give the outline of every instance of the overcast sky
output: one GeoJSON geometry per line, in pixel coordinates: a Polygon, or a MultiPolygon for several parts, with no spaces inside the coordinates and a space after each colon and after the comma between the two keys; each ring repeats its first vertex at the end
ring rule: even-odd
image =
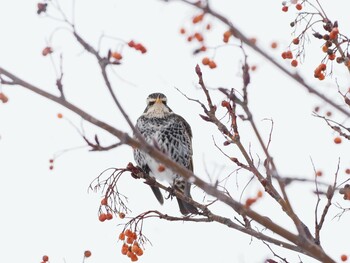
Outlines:
{"type": "MultiPolygon", "coordinates": [[[[92,256],[86,262],[129,262],[120,252],[121,242],[116,241],[123,227],[118,225],[128,221],[117,219],[102,223],[98,221],[98,209],[102,193],[87,192],[90,182],[104,170],[111,167],[124,167],[129,161],[133,161],[132,150],[125,146],[106,152],[89,152],[75,127],[83,126],[87,136],[91,138],[97,133],[104,146],[117,141],[109,135],[83,121],[79,117],[60,106],[19,87],[3,85],[2,90],[9,98],[8,104],[0,104],[0,171],[2,189],[0,193],[2,216],[0,227],[2,249],[0,261],[9,263],[26,262],[40,262],[42,255],[49,254],[51,263],[66,262],[81,262],[83,250],[92,250],[92,256]],[[71,148],[80,148],[65,153],[55,160],[53,171],[49,169],[49,160],[63,151],[71,148]],[[63,113],[64,119],[57,119],[56,113],[63,113]]],[[[128,48],[123,49],[123,64],[114,68],[110,75],[113,87],[120,101],[134,123],[144,110],[147,95],[153,92],[161,92],[167,95],[169,106],[191,124],[193,132],[194,164],[196,175],[208,181],[221,180],[236,170],[236,166],[226,160],[214,145],[213,138],[220,146],[224,140],[216,128],[200,119],[201,108],[181,95],[176,88],[193,98],[205,99],[196,85],[195,65],[201,61],[203,55],[191,56],[196,45],[188,42],[178,31],[182,27],[192,31],[191,18],[199,12],[182,3],[165,4],[161,1],[147,0],[112,0],[90,1],[76,0],[74,17],[77,31],[96,48],[102,35],[115,37],[105,39],[100,43],[102,51],[121,49],[117,38],[126,41],[133,40],[143,43],[149,51],[144,55],[128,48]]],[[[59,53],[63,54],[64,87],[67,99],[98,118],[124,131],[131,131],[114,105],[104,84],[96,60],[78,45],[64,24],[35,14],[37,1],[0,1],[1,40],[0,45],[0,66],[42,89],[57,94],[55,83],[56,76],[49,57],[43,57],[40,52],[50,42],[54,51],[53,59],[57,64],[59,53]]],[[[281,175],[313,179],[312,161],[324,174],[321,180],[331,183],[340,157],[339,181],[346,180],[345,169],[350,167],[348,144],[334,145],[333,140],[335,135],[322,120],[312,116],[313,107],[321,105],[321,114],[331,110],[335,119],[344,122],[344,117],[308,93],[295,82],[288,78],[251,50],[247,49],[249,64],[258,66],[256,72],[252,73],[249,89],[250,106],[260,130],[267,142],[271,126],[270,118],[275,123],[270,149],[281,175]]],[[[152,219],[144,222],[144,233],[152,243],[146,245],[142,262],[262,262],[273,255],[263,243],[216,223],[176,223],[152,219]]],[[[294,19],[296,11],[293,7],[287,14],[281,11],[281,1],[222,1],[213,2],[213,8],[230,18],[234,24],[250,37],[256,37],[259,45],[290,69],[289,63],[281,60],[280,54],[289,44],[293,36],[289,23],[294,19]],[[277,50],[271,50],[270,45],[275,40],[278,44],[277,50]]],[[[223,87],[241,89],[240,66],[243,58],[240,50],[231,46],[216,49],[215,60],[218,66],[214,71],[202,66],[205,81],[210,88],[223,87]]],[[[129,197],[129,205],[134,215],[153,208],[169,214],[180,215],[175,201],[167,200],[161,207],[150,190],[142,182],[126,178],[121,181],[120,190],[129,197]]],[[[349,252],[346,223],[350,217],[346,214],[339,220],[332,220],[339,210],[331,208],[321,240],[327,252],[337,260],[340,254],[349,252]]],[[[320,82],[313,78],[313,70],[322,58],[320,44],[312,39],[312,43],[307,46],[305,63],[296,69],[307,81],[329,96],[335,96],[335,78],[320,82]]],[[[288,189],[294,209],[313,231],[315,198],[312,194],[313,185],[294,184],[288,189]]],[[[292,225],[272,199],[266,196],[252,208],[294,231],[292,225]]],[[[347,0],[339,0],[324,4],[331,19],[338,19],[342,32],[350,34],[347,10],[347,0]]],[[[263,158],[263,154],[247,123],[239,122],[243,144],[251,149],[254,159],[263,158]]],[[[206,23],[212,24],[212,29],[207,35],[208,46],[213,47],[221,44],[222,33],[228,29],[212,18],[206,17],[206,23]]],[[[239,198],[250,175],[240,171],[227,182],[235,198],[239,198]]],[[[335,67],[340,88],[350,86],[348,73],[340,67],[335,67]]],[[[254,181],[244,192],[242,200],[255,194],[262,187],[254,181]]],[[[68,17],[72,18],[72,0],[59,1],[68,17]]],[[[275,251],[294,262],[298,262],[298,256],[274,247],[275,251]]],[[[224,206],[217,206],[214,211],[233,218],[233,213],[224,206]]],[[[236,148],[223,148],[229,156],[241,157],[236,148]]],[[[199,201],[203,200],[203,192],[193,188],[193,197],[199,201]]],[[[218,106],[224,97],[218,92],[211,91],[218,106]]],[[[343,206],[348,206],[338,194],[335,200],[343,206]]],[[[301,256],[303,262],[314,262],[309,258],[301,256]]],[[[209,49],[208,56],[212,56],[215,50],[209,49]]]]}

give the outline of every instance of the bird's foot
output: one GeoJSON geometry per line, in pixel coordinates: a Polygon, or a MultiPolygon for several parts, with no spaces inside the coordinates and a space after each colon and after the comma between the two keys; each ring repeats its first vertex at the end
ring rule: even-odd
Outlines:
{"type": "Polygon", "coordinates": [[[175,192],[175,188],[172,186],[171,186],[167,188],[168,194],[168,196],[164,198],[169,199],[169,197],[172,201],[172,199],[175,195],[174,190],[175,192]]]}

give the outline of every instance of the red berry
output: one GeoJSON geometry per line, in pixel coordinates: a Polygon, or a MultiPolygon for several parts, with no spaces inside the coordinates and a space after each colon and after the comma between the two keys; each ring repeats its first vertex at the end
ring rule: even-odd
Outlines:
{"type": "Polygon", "coordinates": [[[123,231],[121,234],[120,232],[119,239],[121,240],[125,240],[125,235],[123,231]]]}
{"type": "Polygon", "coordinates": [[[287,12],[288,10],[288,6],[283,6],[282,9],[283,12],[287,12]]]}
{"type": "Polygon", "coordinates": [[[292,42],[294,43],[292,44],[298,45],[300,41],[299,42],[299,38],[294,38],[292,42]]]}
{"type": "Polygon", "coordinates": [[[217,67],[216,63],[212,60],[209,62],[209,68],[213,69],[217,67]]]}
{"type": "Polygon", "coordinates": [[[297,10],[301,10],[302,8],[302,6],[299,2],[297,5],[296,3],[296,8],[297,10]]]}
{"type": "Polygon", "coordinates": [[[229,102],[224,100],[224,101],[221,102],[221,106],[224,107],[229,107],[230,106],[229,102]]]}
{"type": "Polygon", "coordinates": [[[114,59],[119,60],[123,59],[122,58],[122,55],[118,52],[112,52],[111,55],[114,59]]]}
{"type": "Polygon", "coordinates": [[[293,60],[292,59],[291,64],[293,67],[297,67],[298,63],[298,61],[297,60],[293,60]]]}
{"type": "Polygon", "coordinates": [[[203,18],[205,14],[206,13],[201,13],[203,14],[200,14],[194,17],[193,18],[192,22],[195,24],[203,20],[203,18]]]}
{"type": "Polygon", "coordinates": [[[339,137],[335,137],[334,140],[335,145],[336,144],[340,144],[342,141],[341,137],[337,136],[339,137]]]}
{"type": "Polygon", "coordinates": [[[101,201],[101,205],[102,205],[106,206],[108,202],[107,199],[108,198],[103,198],[101,201]]]}
{"type": "Polygon", "coordinates": [[[133,48],[135,46],[135,42],[132,40],[128,42],[128,46],[133,48]]]}
{"type": "Polygon", "coordinates": [[[157,170],[159,171],[157,172],[162,172],[166,170],[164,169],[166,169],[164,165],[161,164],[159,165],[157,170]]]}
{"type": "Polygon", "coordinates": [[[90,250],[86,250],[85,252],[84,250],[84,257],[88,258],[89,257],[91,256],[91,251],[90,250]]]}
{"type": "Polygon", "coordinates": [[[272,42],[271,44],[271,48],[274,49],[276,49],[278,46],[277,42],[272,42]]]}
{"type": "Polygon", "coordinates": [[[207,57],[204,57],[202,60],[202,64],[205,65],[209,65],[210,61],[211,60],[207,57]]]}
{"type": "Polygon", "coordinates": [[[107,215],[103,213],[99,215],[99,221],[103,222],[107,219],[107,215]]]}
{"type": "Polygon", "coordinates": [[[106,219],[109,220],[110,220],[114,217],[113,216],[111,213],[107,213],[106,215],[106,219]]]}
{"type": "Polygon", "coordinates": [[[341,261],[345,262],[346,260],[347,262],[348,256],[344,254],[342,255],[341,256],[341,261]]]}
{"type": "Polygon", "coordinates": [[[49,260],[49,257],[46,255],[45,254],[42,258],[43,261],[46,262],[49,260]]]}

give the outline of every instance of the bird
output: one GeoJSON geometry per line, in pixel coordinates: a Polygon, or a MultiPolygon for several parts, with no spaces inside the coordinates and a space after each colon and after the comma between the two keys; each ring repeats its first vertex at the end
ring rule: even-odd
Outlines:
{"type": "MultiPolygon", "coordinates": [[[[167,98],[164,94],[156,92],[149,95],[146,100],[147,104],[146,108],[141,116],[137,120],[135,127],[138,132],[142,135],[146,142],[154,146],[168,156],[172,160],[190,170],[193,171],[192,131],[190,126],[184,118],[174,113],[167,104],[167,98]]],[[[191,183],[187,181],[181,176],[168,169],[144,152],[136,148],[134,151],[134,158],[137,165],[143,172],[159,181],[166,181],[172,188],[181,192],[186,196],[191,198],[190,190],[191,188],[191,183]]],[[[176,197],[180,211],[183,215],[194,214],[199,214],[196,207],[176,197]]],[[[155,196],[161,205],[164,203],[163,196],[158,187],[154,186],[150,186],[155,196]]]]}

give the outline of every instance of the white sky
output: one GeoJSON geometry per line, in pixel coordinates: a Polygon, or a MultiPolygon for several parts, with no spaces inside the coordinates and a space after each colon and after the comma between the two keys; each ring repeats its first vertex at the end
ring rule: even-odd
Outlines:
{"type": "MultiPolygon", "coordinates": [[[[121,243],[116,240],[123,226],[116,226],[127,221],[118,219],[102,223],[96,218],[101,194],[87,193],[88,184],[103,170],[110,167],[124,167],[133,158],[131,149],[125,146],[105,153],[88,152],[86,148],[66,153],[56,160],[54,171],[49,171],[49,159],[61,150],[84,145],[83,140],[67,121],[56,119],[58,111],[79,127],[81,119],[58,105],[21,88],[4,86],[2,90],[9,96],[9,103],[0,105],[0,171],[2,188],[0,192],[2,216],[0,227],[0,241],[3,247],[0,257],[1,262],[40,262],[42,255],[50,255],[51,263],[64,262],[81,262],[83,250],[90,249],[93,256],[86,262],[129,262],[120,252],[121,243]]],[[[143,43],[149,51],[145,56],[125,47],[123,65],[114,67],[117,75],[110,74],[115,92],[133,121],[142,113],[148,93],[157,91],[165,93],[173,110],[187,119],[193,128],[195,173],[206,180],[222,179],[236,168],[223,157],[213,145],[212,135],[220,146],[223,140],[216,128],[200,120],[201,108],[185,99],[174,87],[178,88],[189,96],[204,99],[203,95],[195,86],[197,79],[193,69],[203,56],[191,56],[194,44],[188,44],[178,32],[181,25],[190,28],[191,17],[199,12],[181,3],[165,4],[160,1],[146,0],[114,0],[86,1],[76,0],[75,20],[78,32],[95,47],[102,33],[128,41],[132,39],[143,43]]],[[[38,17],[36,13],[36,1],[0,1],[1,40],[0,45],[0,66],[41,88],[56,94],[54,72],[48,57],[41,56],[41,51],[56,28],[52,45],[56,53],[63,52],[64,86],[67,99],[97,117],[125,131],[130,130],[114,105],[103,83],[95,59],[84,52],[61,23],[38,17]]],[[[317,169],[324,170],[324,181],[331,182],[337,165],[337,159],[341,158],[339,181],[347,179],[344,170],[350,166],[348,144],[334,145],[334,134],[321,120],[311,116],[314,106],[323,105],[321,114],[330,109],[270,65],[248,48],[249,63],[258,65],[258,71],[252,74],[252,82],[249,88],[250,105],[260,130],[267,141],[271,122],[262,119],[271,117],[275,123],[271,149],[280,174],[313,179],[312,157],[317,169]]],[[[154,246],[147,245],[141,261],[146,263],[155,262],[262,262],[272,254],[261,242],[215,223],[175,223],[152,219],[144,222],[144,232],[154,246]]],[[[281,1],[222,1],[213,2],[213,7],[228,17],[249,36],[257,37],[259,45],[267,50],[283,63],[279,55],[292,39],[290,24],[295,14],[294,9],[287,13],[281,12],[281,1]],[[278,41],[280,47],[274,52],[268,47],[272,41],[278,41]]],[[[212,70],[202,67],[204,77],[209,87],[241,87],[240,70],[241,53],[238,48],[218,48],[215,59],[219,68],[212,70]]],[[[125,177],[119,188],[129,197],[133,215],[149,209],[158,209],[165,213],[179,215],[176,202],[168,200],[160,206],[149,189],[140,182],[125,177]]],[[[347,223],[349,216],[345,215],[339,220],[330,220],[338,212],[333,206],[327,219],[322,239],[325,250],[336,259],[343,253],[349,252],[347,223]]],[[[311,193],[313,185],[294,185],[288,189],[294,209],[313,231],[315,197],[311,193]]],[[[321,83],[313,78],[313,69],[321,61],[320,42],[308,46],[305,64],[297,68],[307,81],[330,96],[334,96],[334,78],[321,83]]],[[[266,196],[252,208],[293,230],[292,226],[271,198],[266,196]]],[[[338,8],[349,3],[345,0],[338,0],[324,5],[331,19],[338,19],[342,32],[350,33],[346,8],[338,8]]],[[[246,148],[249,144],[254,157],[263,155],[247,123],[240,123],[241,135],[246,148]]],[[[221,35],[227,29],[208,16],[214,31],[208,34],[209,47],[221,44],[221,35]]],[[[234,197],[238,198],[249,176],[243,172],[228,181],[234,197]]],[[[97,132],[103,144],[107,145],[116,141],[104,132],[84,123],[86,134],[92,137],[97,132]]],[[[335,67],[341,88],[349,86],[349,75],[340,67],[335,67]]],[[[253,195],[262,187],[253,182],[244,193],[244,199],[253,195]]],[[[102,50],[119,48],[114,41],[107,40],[102,43],[102,50]]],[[[61,5],[69,17],[71,13],[71,0],[63,0],[61,5]]],[[[297,262],[298,256],[273,248],[282,256],[297,262]]],[[[234,215],[227,207],[216,207],[215,211],[230,217],[234,215]]],[[[241,158],[236,148],[224,148],[229,155],[241,158]]],[[[192,193],[196,200],[202,200],[204,194],[195,188],[192,193]]],[[[212,93],[218,104],[224,98],[217,91],[212,93]]],[[[349,205],[338,194],[334,200],[345,206],[349,205]]],[[[345,118],[334,111],[334,118],[342,122],[345,118]]],[[[304,262],[314,262],[303,255],[304,262]]]]}

